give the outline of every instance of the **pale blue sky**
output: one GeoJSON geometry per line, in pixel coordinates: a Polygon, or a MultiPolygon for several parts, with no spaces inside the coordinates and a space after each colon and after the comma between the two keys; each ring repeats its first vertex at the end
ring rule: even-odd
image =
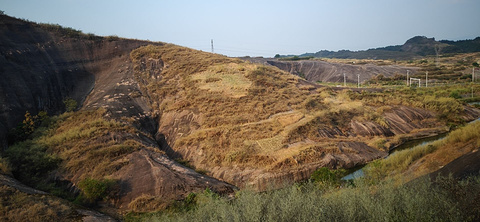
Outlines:
{"type": "Polygon", "coordinates": [[[226,1],[205,0],[201,1],[173,0],[54,0],[0,0],[0,9],[9,15],[43,23],[54,23],[99,35],[116,35],[123,37],[168,42],[210,52],[210,40],[214,39],[215,52],[231,56],[241,56],[245,55],[270,57],[276,54],[298,54],[323,50],[362,50],[379,47],[402,44],[408,39],[417,35],[451,40],[472,39],[480,35],[480,0],[316,0],[289,0],[267,1],[258,0],[226,1]]]}

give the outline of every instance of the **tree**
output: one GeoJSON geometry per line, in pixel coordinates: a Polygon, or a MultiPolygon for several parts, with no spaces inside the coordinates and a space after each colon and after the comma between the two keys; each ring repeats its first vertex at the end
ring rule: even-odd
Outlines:
{"type": "Polygon", "coordinates": [[[35,129],[35,121],[37,118],[37,116],[33,116],[27,111],[26,110],[25,119],[23,121],[23,125],[22,127],[26,135],[30,135],[35,129]]]}
{"type": "Polygon", "coordinates": [[[63,102],[65,105],[66,112],[70,112],[74,111],[77,107],[77,101],[73,100],[75,99],[69,98],[67,98],[63,100],[63,102]]]}
{"type": "Polygon", "coordinates": [[[480,67],[479,63],[478,62],[474,62],[473,64],[472,62],[472,66],[476,67],[480,67]]]}
{"type": "Polygon", "coordinates": [[[280,58],[280,54],[277,54],[273,57],[276,58],[280,58]]]}

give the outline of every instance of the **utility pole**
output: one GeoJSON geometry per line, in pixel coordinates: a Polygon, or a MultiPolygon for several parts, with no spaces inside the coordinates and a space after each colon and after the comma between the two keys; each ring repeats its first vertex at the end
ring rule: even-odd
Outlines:
{"type": "Polygon", "coordinates": [[[472,82],[476,81],[475,80],[475,76],[474,71],[475,71],[475,67],[473,67],[472,70],[472,82]]]}
{"type": "Polygon", "coordinates": [[[426,73],[426,87],[428,87],[428,70],[426,73]]]}
{"type": "Polygon", "coordinates": [[[343,75],[344,77],[344,87],[346,87],[346,76],[344,71],[343,75]]]}
{"type": "Polygon", "coordinates": [[[357,87],[358,88],[360,88],[360,74],[357,74],[357,84],[358,82],[357,87]]]}
{"type": "Polygon", "coordinates": [[[411,85],[409,83],[409,70],[407,70],[407,86],[411,85]]]}
{"type": "Polygon", "coordinates": [[[214,46],[213,39],[211,39],[211,52],[214,53],[214,46]]]}

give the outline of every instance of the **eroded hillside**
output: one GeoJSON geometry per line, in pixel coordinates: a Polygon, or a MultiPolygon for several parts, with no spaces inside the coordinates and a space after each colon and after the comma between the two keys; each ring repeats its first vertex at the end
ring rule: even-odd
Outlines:
{"type": "Polygon", "coordinates": [[[386,156],[389,149],[410,139],[432,135],[447,131],[449,125],[460,124],[480,116],[480,111],[467,106],[448,96],[449,92],[422,91],[409,88],[394,90],[369,90],[333,89],[317,85],[274,67],[249,62],[169,44],[93,36],[78,33],[68,29],[51,29],[58,26],[35,24],[0,15],[1,41],[0,71],[5,80],[0,84],[0,137],[2,144],[7,144],[7,131],[23,121],[27,110],[35,116],[40,110],[56,115],[64,111],[63,100],[70,97],[81,105],[80,110],[53,117],[50,125],[37,128],[27,140],[6,148],[7,159],[20,165],[11,166],[13,176],[32,186],[42,182],[62,183],[73,193],[85,192],[81,185],[85,180],[114,181],[118,186],[113,195],[101,200],[106,204],[122,210],[149,211],[161,209],[193,192],[209,189],[219,193],[230,193],[238,187],[251,187],[262,191],[290,182],[308,179],[313,171],[320,167],[349,168],[386,156]],[[19,154],[28,154],[32,150],[50,164],[45,169],[41,162],[33,162],[19,154]],[[41,172],[27,172],[21,167],[39,164],[41,172]]]}
{"type": "Polygon", "coordinates": [[[32,186],[42,183],[64,184],[60,189],[68,188],[78,194],[78,184],[89,177],[98,180],[109,179],[114,180],[120,187],[117,194],[110,201],[112,206],[123,209],[147,210],[153,208],[162,208],[178,199],[182,199],[190,193],[209,188],[217,192],[224,193],[233,192],[233,186],[203,175],[173,161],[163,154],[153,136],[157,126],[150,111],[150,99],[140,96],[139,84],[134,80],[130,55],[131,50],[147,44],[163,44],[143,41],[100,37],[82,34],[77,31],[55,25],[35,24],[0,15],[1,40],[0,51],[0,68],[2,79],[0,90],[0,142],[9,155],[8,159],[13,163],[13,175],[32,186]],[[7,147],[7,131],[22,123],[27,111],[34,116],[41,111],[45,111],[52,115],[65,111],[63,101],[67,98],[72,98],[82,107],[80,111],[59,117],[58,122],[35,133],[25,142],[7,147]],[[17,154],[28,153],[34,150],[47,153],[45,160],[32,154],[33,160],[14,158],[17,154]],[[60,161],[48,159],[50,155],[58,157],[60,161]],[[45,178],[32,178],[27,175],[40,175],[45,178]],[[28,165],[37,167],[23,168],[28,165]]]}
{"type": "Polygon", "coordinates": [[[156,139],[164,142],[163,148],[171,157],[180,158],[198,168],[205,170],[207,174],[240,187],[251,186],[261,190],[286,181],[296,181],[308,178],[311,172],[319,167],[326,166],[333,168],[350,168],[386,156],[388,149],[409,139],[447,132],[446,121],[439,121],[439,115],[446,115],[445,120],[463,117],[469,121],[480,114],[478,110],[466,107],[453,99],[446,98],[437,104],[435,97],[419,98],[407,91],[354,92],[349,90],[337,91],[305,82],[294,76],[275,68],[170,45],[140,47],[130,54],[134,64],[134,72],[143,90],[152,102],[152,108],[159,114],[159,125],[156,139]]]}

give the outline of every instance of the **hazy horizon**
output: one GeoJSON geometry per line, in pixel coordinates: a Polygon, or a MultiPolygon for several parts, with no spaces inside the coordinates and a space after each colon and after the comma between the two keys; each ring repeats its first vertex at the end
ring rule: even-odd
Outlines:
{"type": "Polygon", "coordinates": [[[480,1],[470,0],[457,0],[385,1],[375,0],[364,2],[350,0],[340,1],[316,1],[308,0],[294,1],[251,1],[141,1],[133,3],[129,1],[107,1],[47,0],[43,1],[25,0],[0,0],[0,10],[11,16],[41,23],[53,23],[102,36],[115,35],[122,37],[172,43],[205,51],[211,51],[211,39],[213,39],[215,52],[230,56],[258,56],[271,57],[277,54],[300,54],[308,52],[312,53],[322,50],[350,50],[355,51],[394,45],[400,45],[414,36],[425,36],[439,40],[458,40],[471,39],[480,36],[478,21],[480,21],[480,1]]]}

